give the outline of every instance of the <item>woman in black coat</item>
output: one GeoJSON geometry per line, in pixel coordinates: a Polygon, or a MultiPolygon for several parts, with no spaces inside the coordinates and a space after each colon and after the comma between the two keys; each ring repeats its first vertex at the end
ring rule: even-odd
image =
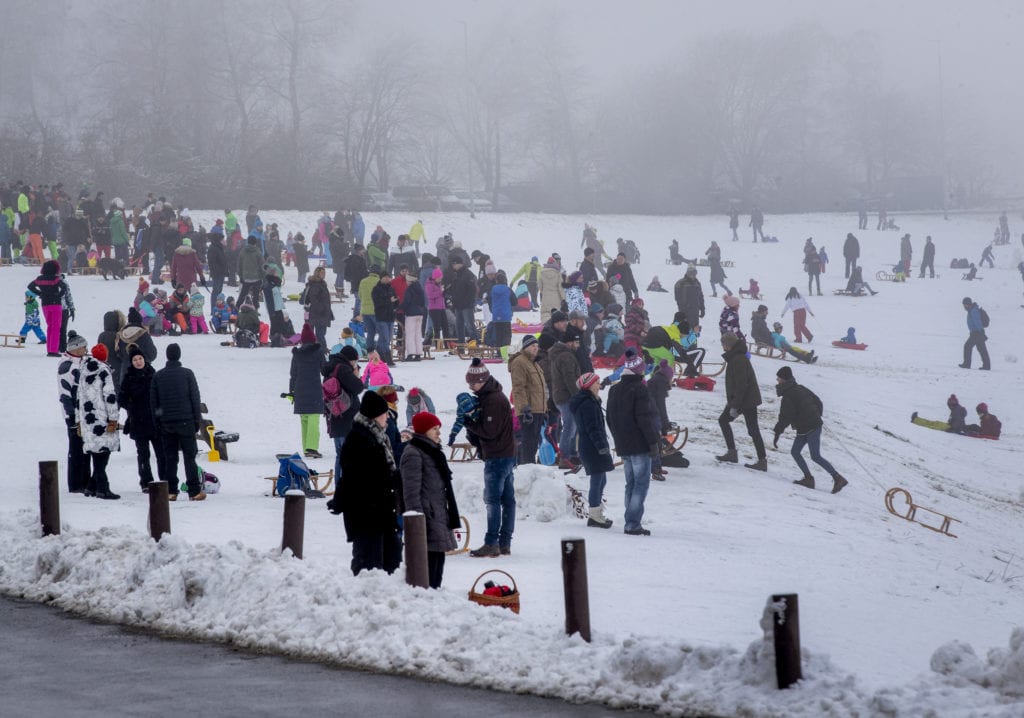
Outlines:
{"type": "Polygon", "coordinates": [[[341,475],[341,454],[345,439],[350,431],[356,414],[359,409],[359,398],[364,387],[358,376],[358,352],[354,347],[345,346],[336,354],[332,354],[321,371],[324,381],[334,376],[349,397],[349,408],[337,416],[327,416],[328,435],[334,440],[336,453],[335,476],[337,480],[341,475]]]}
{"type": "Polygon", "coordinates": [[[293,401],[293,413],[300,416],[302,442],[305,458],[323,458],[319,451],[319,420],[324,411],[324,404],[321,380],[321,370],[324,364],[324,353],[321,344],[317,343],[312,327],[307,323],[303,327],[299,346],[293,348],[290,370],[289,391],[293,401]]]}
{"type": "Polygon", "coordinates": [[[351,429],[345,440],[341,457],[342,473],[337,483],[337,493],[328,506],[333,513],[342,513],[348,542],[353,543],[351,568],[355,576],[362,570],[382,569],[391,575],[401,564],[401,542],[398,535],[398,521],[400,480],[398,471],[385,430],[388,413],[387,402],[374,391],[365,391],[351,429]]]}
{"type": "Polygon", "coordinates": [[[412,421],[414,436],[405,446],[400,463],[405,509],[425,514],[426,524],[428,571],[429,586],[436,589],[441,587],[446,552],[458,548],[452,530],[460,527],[461,523],[452,484],[452,474],[441,446],[441,421],[433,414],[425,411],[416,414],[412,421]]]}
{"type": "Polygon", "coordinates": [[[606,485],[607,473],[614,468],[599,394],[600,390],[600,379],[592,371],[580,376],[577,382],[578,392],[570,399],[569,405],[577,424],[579,456],[584,468],[590,479],[590,485],[588,497],[589,510],[588,527],[610,528],[614,521],[603,516],[603,491],[606,485]]]}
{"type": "Polygon", "coordinates": [[[158,476],[162,474],[163,448],[155,426],[151,403],[151,385],[155,371],[148,359],[139,347],[133,345],[128,352],[128,360],[118,395],[118,404],[126,410],[127,414],[124,430],[135,443],[137,451],[138,474],[142,492],[148,492],[149,484],[155,480],[150,465],[150,444],[157,462],[158,476]]]}
{"type": "Polygon", "coordinates": [[[331,309],[331,296],[330,289],[325,281],[326,271],[325,267],[317,267],[307,282],[304,292],[303,301],[308,316],[307,320],[314,330],[317,342],[323,347],[327,347],[326,336],[327,329],[335,318],[331,309]]]}

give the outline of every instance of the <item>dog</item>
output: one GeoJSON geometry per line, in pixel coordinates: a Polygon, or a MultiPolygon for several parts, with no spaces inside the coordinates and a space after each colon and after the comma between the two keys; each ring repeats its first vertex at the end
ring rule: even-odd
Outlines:
{"type": "Polygon", "coordinates": [[[105,281],[108,280],[108,273],[113,275],[114,279],[120,279],[122,280],[126,278],[126,271],[123,263],[117,259],[111,258],[100,258],[96,264],[105,281]]]}

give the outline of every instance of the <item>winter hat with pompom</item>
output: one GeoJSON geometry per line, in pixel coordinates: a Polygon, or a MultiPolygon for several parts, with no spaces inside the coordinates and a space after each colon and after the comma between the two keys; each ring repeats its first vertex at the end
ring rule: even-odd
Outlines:
{"type": "Polygon", "coordinates": [[[594,372],[586,372],[579,377],[576,382],[577,387],[582,390],[589,390],[591,386],[598,383],[600,379],[594,372]]]}
{"type": "Polygon", "coordinates": [[[102,344],[97,344],[92,347],[91,351],[91,355],[96,359],[100,361],[106,362],[108,358],[108,351],[106,346],[102,344]]]}
{"type": "Polygon", "coordinates": [[[482,382],[490,377],[490,373],[487,367],[484,365],[479,357],[474,357],[468,370],[465,377],[467,384],[473,384],[482,382]]]}
{"type": "Polygon", "coordinates": [[[951,394],[947,400],[947,406],[951,407],[959,404],[958,399],[955,394],[951,394]]]}

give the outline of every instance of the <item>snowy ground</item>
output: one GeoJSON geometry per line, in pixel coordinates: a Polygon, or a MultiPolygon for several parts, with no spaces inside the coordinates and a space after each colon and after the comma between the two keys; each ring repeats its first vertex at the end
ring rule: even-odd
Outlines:
{"type": "MultiPolygon", "coordinates": [[[[622,473],[612,473],[606,494],[613,530],[588,529],[568,511],[560,472],[532,467],[516,472],[520,513],[511,557],[493,560],[450,557],[440,593],[407,589],[400,575],[351,577],[341,522],[315,501],[308,503],[304,562],[279,556],[282,503],[267,496],[276,453],[299,447],[299,423],[278,394],[287,388],[289,351],[222,348],[219,337],[182,337],[183,362],[194,369],[215,423],[242,436],[228,461],[204,466],[221,478],[224,490],[204,503],[172,505],[173,536],[155,546],[146,534],[147,498],[136,489],[134,447],[126,440],[110,465],[111,483],[124,499],[111,503],[62,494],[63,536],[38,539],[36,461],[60,458],[63,488],[65,437],[56,396],[55,363],[31,338],[27,350],[0,350],[9,413],[0,440],[8,471],[0,522],[0,592],[47,601],[86,615],[323,660],[462,683],[683,714],[770,716],[1024,716],[1024,549],[1021,459],[1024,384],[1021,373],[1019,243],[996,248],[997,268],[980,270],[984,281],[965,283],[947,264],[956,255],[976,261],[994,226],[994,217],[897,217],[920,255],[925,233],[935,238],[940,279],[892,284],[873,280],[874,272],[896,263],[901,232],[860,232],[864,272],[880,295],[864,299],[831,296],[842,280],[841,244],[856,217],[833,215],[770,217],[766,229],[780,244],[732,243],[723,218],[507,215],[429,215],[425,226],[433,239],[450,230],[469,249],[479,247],[511,274],[533,254],[561,253],[567,265],[579,260],[582,223],[594,222],[610,249],[619,235],[635,240],[644,255],[636,276],[642,289],[655,273],[669,289],[682,271],[665,263],[669,241],[678,237],[684,256],[702,255],[711,239],[719,239],[734,292],[756,277],[775,320],[789,285],[806,288],[800,252],[806,236],[827,247],[832,260],[822,280],[824,296],[811,298],[817,365],[789,365],[826,405],[823,452],[851,482],[839,496],[792,486],[799,474],[788,453],[792,432],[770,453],[767,475],[714,462],[724,446],[716,423],[724,393],[671,392],[670,416],[691,431],[685,451],[692,463],[651,486],[644,523],[654,532],[649,539],[622,535],[622,473]],[[770,649],[758,624],[769,595],[799,593],[805,681],[791,691],[776,691],[770,649]],[[559,539],[583,535],[588,545],[593,644],[563,637],[559,539]],[[998,443],[951,436],[911,425],[910,413],[944,420],[950,392],[969,408],[984,400],[1004,424],[998,443]],[[960,299],[969,294],[990,312],[991,373],[957,369],[967,331],[960,299]],[[493,567],[510,571],[522,592],[522,615],[477,607],[464,599],[479,573],[493,567]],[[921,504],[957,518],[952,539],[886,513],[884,492],[902,486],[921,504]],[[868,352],[831,348],[852,324],[868,352]]],[[[467,364],[455,357],[396,368],[396,381],[428,390],[448,426],[467,364]]],[[[105,310],[130,306],[136,282],[73,277],[79,331],[94,340],[105,310]]],[[[478,545],[484,528],[481,464],[455,464],[458,495],[478,545]]],[[[0,327],[13,332],[22,324],[21,295],[35,269],[0,267],[0,327]]],[[[764,398],[760,426],[768,439],[777,414],[773,359],[754,358],[764,398]]],[[[309,234],[317,217],[313,213],[265,212],[264,221],[309,234]]],[[[410,214],[365,215],[369,229],[381,222],[395,237],[417,218],[410,214]]],[[[669,322],[674,308],[672,294],[644,294],[655,322],[669,322]]],[[[749,438],[736,426],[741,455],[753,456],[749,438]]],[[[324,458],[313,467],[329,469],[334,454],[324,436],[324,458]]],[[[740,309],[745,331],[755,303],[745,300],[740,309]]],[[[710,328],[722,302],[707,296],[710,328]]],[[[216,213],[192,211],[208,227],[216,213]]],[[[508,389],[504,366],[490,367],[508,389]]],[[[349,316],[349,304],[334,307],[339,318],[349,316]]]]}

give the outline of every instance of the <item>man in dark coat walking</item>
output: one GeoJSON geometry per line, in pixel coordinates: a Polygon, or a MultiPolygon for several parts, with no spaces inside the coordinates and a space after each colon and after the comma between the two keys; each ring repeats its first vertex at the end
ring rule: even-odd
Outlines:
{"type": "Polygon", "coordinates": [[[624,534],[650,536],[650,531],[642,526],[645,499],[650,485],[653,459],[660,455],[659,437],[656,429],[657,419],[653,403],[644,382],[645,365],[642,356],[637,355],[627,359],[619,382],[610,388],[606,420],[614,441],[616,454],[622,459],[625,476],[625,516],[624,534]]]}
{"type": "Polygon", "coordinates": [[[920,266],[920,271],[919,278],[924,278],[926,269],[930,270],[930,278],[935,278],[934,259],[935,248],[931,236],[927,236],[923,252],[922,262],[920,266]]]}
{"type": "Polygon", "coordinates": [[[702,287],[697,277],[697,268],[692,266],[687,268],[683,278],[677,281],[674,287],[674,294],[677,306],[677,310],[683,314],[688,324],[692,327],[699,326],[701,318],[705,317],[705,305],[702,287]]]}
{"type": "Polygon", "coordinates": [[[856,267],[860,251],[858,239],[852,233],[848,233],[843,246],[843,253],[845,260],[845,278],[849,279],[852,269],[856,267]]]}
{"type": "Polygon", "coordinates": [[[762,402],[755,372],[746,353],[748,348],[733,333],[722,334],[721,342],[724,352],[722,356],[726,363],[726,387],[727,405],[718,419],[727,447],[727,453],[715,457],[720,462],[738,463],[738,455],[734,437],[730,423],[741,414],[744,418],[748,432],[754,444],[758,460],[752,464],[744,464],[748,468],[763,471],[767,471],[766,451],[758,424],[757,408],[762,402]]]}
{"type": "Polygon", "coordinates": [[[779,418],[774,428],[774,437],[773,446],[778,449],[778,442],[782,433],[791,424],[798,434],[791,448],[791,454],[804,475],[793,483],[813,489],[815,482],[801,453],[804,446],[809,446],[812,460],[826,470],[833,479],[833,487],[831,493],[837,493],[848,483],[820,453],[823,403],[810,389],[796,383],[790,366],[783,366],[777,373],[776,393],[781,398],[779,418]]]}
{"type": "Polygon", "coordinates": [[[151,385],[151,404],[156,425],[164,450],[163,470],[159,479],[167,482],[169,496],[172,501],[177,499],[179,488],[177,473],[179,450],[184,460],[187,487],[190,501],[200,501],[206,498],[196,464],[197,444],[196,434],[201,428],[200,394],[196,380],[192,371],[182,366],[180,345],[171,342],[166,349],[166,362],[164,368],[156,372],[151,385]]]}

